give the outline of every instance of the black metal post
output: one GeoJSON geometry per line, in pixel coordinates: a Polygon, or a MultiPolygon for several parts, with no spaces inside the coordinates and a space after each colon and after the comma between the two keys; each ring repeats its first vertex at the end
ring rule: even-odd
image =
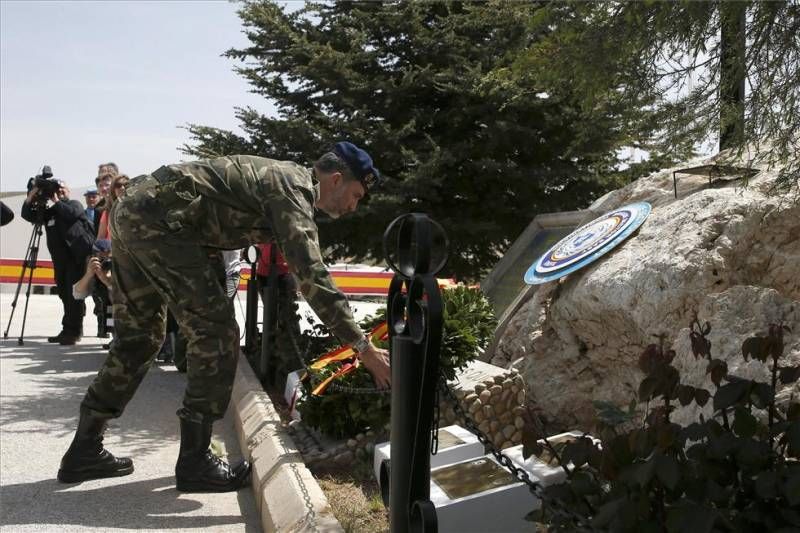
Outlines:
{"type": "Polygon", "coordinates": [[[441,297],[435,276],[444,265],[446,258],[446,237],[440,226],[423,214],[413,213],[399,217],[391,223],[384,234],[384,249],[387,262],[395,273],[389,289],[387,315],[389,327],[392,380],[391,421],[391,465],[388,469],[390,526],[392,533],[420,532],[433,533],[437,531],[436,511],[430,500],[430,458],[435,392],[439,374],[439,356],[442,328],[442,308],[441,297]],[[433,231],[438,228],[445,240],[444,260],[432,266],[431,255],[433,231]],[[396,227],[397,239],[393,256],[388,253],[391,237],[396,227]]]}
{"type": "Polygon", "coordinates": [[[250,275],[247,284],[246,291],[245,326],[245,347],[246,353],[251,354],[255,353],[256,347],[258,311],[258,297],[259,299],[257,284],[256,265],[258,258],[258,249],[254,246],[250,246],[247,251],[247,260],[250,265],[250,275]]]}
{"type": "Polygon", "coordinates": [[[274,381],[274,365],[270,364],[271,355],[275,348],[275,344],[274,339],[277,327],[278,301],[278,294],[277,289],[278,279],[276,265],[276,246],[274,242],[271,245],[268,279],[267,285],[263,290],[263,303],[262,340],[261,345],[260,370],[261,378],[271,385],[274,381]]]}

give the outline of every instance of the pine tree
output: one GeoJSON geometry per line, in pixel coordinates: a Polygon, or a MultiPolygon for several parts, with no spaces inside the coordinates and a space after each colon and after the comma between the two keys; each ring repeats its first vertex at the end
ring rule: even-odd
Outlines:
{"type": "Polygon", "coordinates": [[[692,147],[714,138],[737,159],[744,151],[759,167],[781,164],[784,184],[796,183],[800,177],[798,150],[800,133],[800,6],[797,1],[714,1],[636,2],[550,2],[528,19],[530,31],[540,36],[502,79],[506,84],[524,87],[532,81],[553,91],[569,91],[588,104],[619,106],[622,110],[620,126],[630,131],[634,146],[646,149],[657,145],[664,152],[690,152],[692,147]],[[639,114],[644,105],[653,113],[639,114]]]}
{"type": "Polygon", "coordinates": [[[396,216],[411,211],[424,211],[444,226],[451,240],[451,257],[446,274],[473,280],[485,274],[537,213],[583,208],[615,184],[613,177],[620,147],[630,143],[630,131],[619,126],[619,118],[628,118],[626,108],[615,101],[597,108],[574,97],[574,91],[539,90],[536,80],[526,80],[525,89],[503,77],[538,37],[530,33],[528,23],[541,9],[540,4],[496,2],[355,2],[309,3],[293,13],[269,2],[248,1],[239,10],[251,45],[228,51],[227,56],[243,63],[237,70],[250,82],[253,91],[276,103],[280,115],[268,118],[249,108],[236,111],[245,136],[205,126],[188,126],[194,140],[184,151],[202,157],[240,152],[310,163],[337,140],[349,140],[367,149],[388,181],[355,214],[339,220],[319,219],[322,243],[334,259],[381,260],[381,230],[396,216]]]}

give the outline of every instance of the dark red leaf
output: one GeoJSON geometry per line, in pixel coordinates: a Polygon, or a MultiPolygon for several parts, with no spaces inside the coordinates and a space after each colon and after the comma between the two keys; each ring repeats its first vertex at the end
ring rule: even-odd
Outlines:
{"type": "Polygon", "coordinates": [[[686,406],[690,404],[694,400],[695,396],[695,390],[692,386],[680,385],[679,384],[677,392],[679,401],[682,406],[686,406]]]}
{"type": "Polygon", "coordinates": [[[710,375],[712,382],[719,387],[721,381],[727,374],[727,364],[725,361],[718,359],[712,359],[709,363],[707,367],[706,373],[710,375]]]}
{"type": "Polygon", "coordinates": [[[643,351],[639,358],[639,368],[646,374],[650,374],[657,365],[660,359],[659,348],[656,344],[650,344],[643,351]]]}
{"type": "Polygon", "coordinates": [[[780,378],[781,383],[786,384],[792,383],[800,379],[800,366],[795,366],[791,367],[787,367],[781,368],[779,372],[780,378]]]}
{"type": "Polygon", "coordinates": [[[654,377],[648,376],[641,383],[639,389],[639,397],[641,401],[645,401],[650,400],[653,396],[658,387],[658,381],[654,377]]]}
{"type": "Polygon", "coordinates": [[[695,400],[698,405],[702,407],[707,403],[710,397],[709,391],[699,388],[695,389],[695,400]]]}
{"type": "Polygon", "coordinates": [[[527,427],[523,429],[522,435],[523,453],[523,458],[526,459],[534,455],[538,455],[542,453],[543,449],[542,445],[538,442],[538,436],[535,431],[529,430],[527,427]]]}
{"type": "Polygon", "coordinates": [[[713,406],[715,410],[725,409],[739,402],[747,393],[750,387],[750,381],[737,381],[721,386],[717,391],[714,397],[714,401],[713,406]]]}
{"type": "Polygon", "coordinates": [[[695,358],[702,357],[706,357],[710,356],[710,351],[711,343],[701,334],[694,331],[690,333],[690,337],[692,352],[695,358]]]}
{"type": "Polygon", "coordinates": [[[742,345],[742,353],[745,360],[747,361],[749,357],[760,360],[761,362],[765,362],[768,356],[769,350],[769,342],[767,338],[763,337],[752,337],[745,340],[742,345]]]}

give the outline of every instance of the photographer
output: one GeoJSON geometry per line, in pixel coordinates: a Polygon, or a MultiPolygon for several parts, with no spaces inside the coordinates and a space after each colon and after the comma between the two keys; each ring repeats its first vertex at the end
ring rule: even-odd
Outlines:
{"type": "Polygon", "coordinates": [[[87,258],[91,251],[94,239],[91,225],[80,202],[69,199],[69,190],[64,182],[53,179],[49,167],[45,167],[41,175],[33,179],[29,185],[29,192],[21,210],[22,218],[34,224],[40,224],[45,227],[47,244],[53,263],[58,294],[63,304],[62,330],[57,336],[47,338],[48,342],[64,345],[75,345],[82,335],[82,325],[85,312],[85,303],[73,297],[72,286],[82,275],[87,258]]]}
{"type": "MultiPolygon", "coordinates": [[[[82,277],[72,286],[72,295],[77,300],[83,300],[89,296],[95,300],[95,313],[97,317],[99,326],[103,332],[111,332],[113,328],[113,321],[111,299],[112,282],[111,271],[111,242],[107,240],[96,240],[92,248],[92,254],[87,258],[85,271],[82,277]]],[[[102,345],[107,349],[109,345],[102,345]]]]}
{"type": "Polygon", "coordinates": [[[110,241],[106,240],[97,240],[92,247],[92,254],[87,258],[85,271],[82,277],[73,285],[72,290],[73,297],[77,300],[83,300],[90,295],[104,292],[106,300],[111,290],[111,265],[110,252],[111,250],[110,241]],[[98,279],[101,283],[97,284],[98,279]]]}

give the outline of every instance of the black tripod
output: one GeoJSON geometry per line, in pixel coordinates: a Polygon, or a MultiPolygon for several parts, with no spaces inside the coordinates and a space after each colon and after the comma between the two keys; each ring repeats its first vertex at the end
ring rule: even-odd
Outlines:
{"type": "Polygon", "coordinates": [[[12,309],[4,335],[4,339],[7,339],[9,331],[16,307],[21,287],[26,276],[27,270],[27,283],[25,308],[23,314],[22,328],[18,340],[18,345],[24,345],[23,339],[33,276],[34,271],[37,267],[37,261],[44,219],[44,210],[41,208],[37,210],[37,221],[34,225],[29,242],[26,255],[23,261],[22,268],[16,289],[14,298],[11,304],[12,309]]]}

